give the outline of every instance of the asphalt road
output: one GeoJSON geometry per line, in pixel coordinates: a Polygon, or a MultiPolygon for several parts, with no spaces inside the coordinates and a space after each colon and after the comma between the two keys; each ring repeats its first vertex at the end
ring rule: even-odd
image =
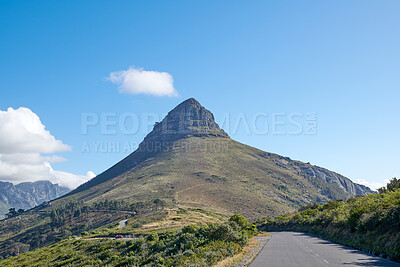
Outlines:
{"type": "Polygon", "coordinates": [[[400,267],[399,263],[393,262],[379,257],[373,256],[357,250],[330,242],[307,234],[295,232],[272,232],[272,237],[249,266],[252,267],[264,266],[279,267],[299,266],[303,267],[322,266],[396,266],[400,267]]]}

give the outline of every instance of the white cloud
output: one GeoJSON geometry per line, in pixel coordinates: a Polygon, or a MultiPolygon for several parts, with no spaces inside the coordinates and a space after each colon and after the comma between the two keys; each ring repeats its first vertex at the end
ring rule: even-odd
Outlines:
{"type": "Polygon", "coordinates": [[[8,108],[7,111],[0,111],[0,180],[11,182],[15,184],[22,182],[43,180],[47,180],[72,189],[92,178],[94,175],[91,171],[86,175],[77,175],[70,173],[53,170],[50,163],[65,161],[65,158],[55,155],[47,155],[50,154],[71,150],[71,147],[58,140],[48,131],[47,131],[37,115],[28,108],[21,107],[17,109],[8,108]]]}
{"type": "Polygon", "coordinates": [[[92,171],[88,171],[86,175],[76,175],[71,173],[60,171],[53,170],[50,165],[51,164],[48,164],[49,170],[51,175],[54,177],[53,180],[54,181],[60,185],[65,186],[71,188],[75,188],[82,184],[82,183],[87,181],[95,177],[96,176],[92,171]],[[65,181],[69,181],[66,184],[65,181]]]}
{"type": "Polygon", "coordinates": [[[359,179],[355,181],[357,182],[356,183],[364,185],[370,188],[371,189],[376,191],[377,189],[387,185],[387,184],[389,181],[389,179],[385,179],[384,181],[380,182],[370,182],[363,179],[359,179]]]}
{"type": "Polygon", "coordinates": [[[71,150],[71,147],[62,143],[62,141],[56,139],[47,131],[37,115],[27,108],[22,107],[15,110],[9,107],[7,111],[0,111],[0,152],[5,154],[10,153],[53,153],[71,150]]]}
{"type": "Polygon", "coordinates": [[[147,94],[157,96],[178,96],[177,92],[173,85],[173,77],[169,73],[165,72],[150,71],[146,71],[142,69],[135,69],[134,67],[130,67],[128,70],[118,71],[110,73],[109,77],[107,77],[107,80],[119,85],[119,93],[138,94],[147,94]]]}

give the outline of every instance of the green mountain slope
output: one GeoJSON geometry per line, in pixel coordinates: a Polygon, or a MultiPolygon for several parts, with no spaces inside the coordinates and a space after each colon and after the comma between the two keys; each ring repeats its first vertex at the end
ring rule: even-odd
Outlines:
{"type": "Polygon", "coordinates": [[[191,206],[210,209],[226,213],[241,213],[253,218],[268,214],[279,214],[287,211],[291,211],[300,206],[313,201],[325,202],[332,199],[346,198],[351,195],[342,189],[319,178],[313,178],[301,174],[301,170],[306,164],[294,161],[244,145],[230,139],[214,138],[189,137],[173,142],[171,151],[162,152],[148,158],[127,172],[114,178],[73,194],[63,200],[71,199],[80,200],[87,202],[96,202],[108,199],[146,201],[156,198],[161,198],[171,205],[191,206]],[[211,153],[207,147],[219,147],[211,153]]]}
{"type": "Polygon", "coordinates": [[[153,130],[144,140],[138,150],[100,175],[73,191],[59,201],[80,200],[85,202],[102,201],[108,199],[132,201],[147,201],[157,198],[162,198],[171,206],[185,206],[205,208],[230,214],[241,213],[250,218],[255,218],[269,214],[280,214],[291,211],[309,202],[325,202],[329,200],[344,199],[357,194],[366,194],[372,192],[369,188],[353,183],[345,177],[322,168],[256,149],[232,140],[215,122],[212,113],[204,108],[195,99],[188,99],[171,111],[162,122],[156,125],[153,130]]]}

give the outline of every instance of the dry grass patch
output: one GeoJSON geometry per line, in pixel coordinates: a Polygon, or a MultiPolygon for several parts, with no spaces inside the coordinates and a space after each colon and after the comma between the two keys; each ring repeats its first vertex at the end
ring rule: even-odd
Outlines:
{"type": "Polygon", "coordinates": [[[244,247],[242,252],[226,259],[213,266],[218,267],[224,267],[233,266],[237,263],[244,259],[246,255],[252,251],[259,243],[259,241],[254,238],[256,237],[252,237],[249,241],[248,245],[244,247]]]}
{"type": "Polygon", "coordinates": [[[163,230],[171,230],[175,228],[180,228],[192,224],[222,223],[225,219],[222,215],[218,214],[214,214],[206,211],[190,209],[177,208],[173,209],[166,210],[167,214],[162,220],[148,223],[134,230],[136,234],[137,233],[141,233],[152,232],[163,230]]]}

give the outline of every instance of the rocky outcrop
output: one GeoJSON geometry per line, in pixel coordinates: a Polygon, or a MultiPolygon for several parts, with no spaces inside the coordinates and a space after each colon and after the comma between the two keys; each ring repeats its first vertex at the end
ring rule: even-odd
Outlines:
{"type": "Polygon", "coordinates": [[[339,174],[321,167],[308,164],[297,163],[297,166],[299,166],[302,174],[305,175],[318,178],[323,180],[329,183],[334,184],[348,193],[352,196],[359,195],[365,195],[369,194],[374,193],[371,189],[363,185],[358,184],[353,182],[345,176],[339,174]]]}
{"type": "Polygon", "coordinates": [[[36,182],[26,182],[15,185],[11,183],[7,182],[0,182],[0,202],[2,202],[9,207],[13,207],[17,209],[29,209],[41,204],[44,202],[52,200],[65,194],[69,192],[70,190],[64,187],[60,187],[58,184],[54,184],[49,181],[38,181],[36,182]]]}
{"type": "Polygon", "coordinates": [[[352,182],[350,179],[342,175],[324,168],[314,165],[290,159],[290,158],[271,153],[266,152],[259,155],[266,158],[268,158],[274,162],[276,166],[296,173],[304,177],[312,183],[313,185],[321,190],[322,194],[326,195],[328,198],[332,198],[331,193],[332,189],[334,190],[339,189],[344,191],[348,196],[363,195],[374,193],[376,193],[366,186],[352,182]],[[327,185],[334,185],[336,188],[327,188],[327,185]],[[323,183],[319,182],[323,180],[323,183]],[[309,179],[314,178],[316,179],[309,179]]]}
{"type": "Polygon", "coordinates": [[[190,98],[180,104],[171,111],[168,114],[160,123],[156,123],[152,132],[147,135],[143,142],[145,143],[150,142],[167,142],[179,139],[189,135],[201,137],[207,137],[211,136],[218,137],[229,138],[228,134],[221,129],[215,121],[212,113],[201,105],[198,101],[193,98],[190,98]]]}

